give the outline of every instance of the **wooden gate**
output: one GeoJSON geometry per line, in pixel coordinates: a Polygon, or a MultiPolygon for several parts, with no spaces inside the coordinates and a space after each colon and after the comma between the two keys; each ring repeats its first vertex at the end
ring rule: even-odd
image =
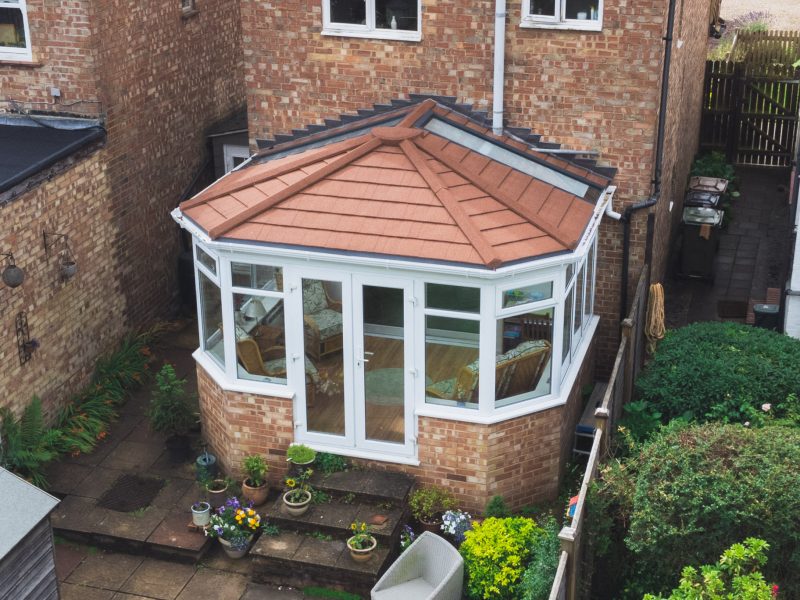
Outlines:
{"type": "Polygon", "coordinates": [[[794,53],[784,49],[795,40],[774,35],[776,40],[767,39],[766,33],[751,40],[748,51],[742,51],[743,44],[735,45],[727,61],[707,61],[700,143],[701,149],[723,151],[729,162],[744,165],[787,167],[791,165],[796,146],[800,108],[800,69],[776,57],[776,51],[794,53]]]}

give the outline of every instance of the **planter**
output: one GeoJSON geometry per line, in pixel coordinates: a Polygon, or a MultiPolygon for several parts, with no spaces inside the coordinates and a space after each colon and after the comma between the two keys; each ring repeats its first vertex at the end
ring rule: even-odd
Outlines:
{"type": "Polygon", "coordinates": [[[310,460],[304,463],[296,463],[293,461],[289,460],[291,470],[294,474],[298,476],[303,474],[307,468],[308,468],[313,464],[315,459],[310,460]]]}
{"type": "Polygon", "coordinates": [[[288,499],[288,495],[293,492],[284,492],[283,501],[288,513],[292,516],[298,517],[305,513],[309,508],[311,500],[311,493],[307,491],[302,491],[306,499],[301,502],[290,502],[288,499]]]}
{"type": "Polygon", "coordinates": [[[165,443],[169,461],[173,464],[179,464],[184,462],[188,459],[190,451],[190,440],[188,436],[182,435],[173,435],[166,439],[165,443]]]}
{"type": "Polygon", "coordinates": [[[199,502],[191,506],[193,525],[200,527],[206,527],[210,521],[210,513],[211,507],[208,502],[199,502]]]}
{"type": "Polygon", "coordinates": [[[215,455],[207,452],[197,457],[196,462],[196,476],[198,481],[202,481],[204,479],[213,479],[217,477],[218,473],[217,459],[216,459],[215,455]]]}
{"type": "Polygon", "coordinates": [[[63,281],[67,281],[76,275],[77,271],[77,264],[73,261],[68,259],[62,261],[60,267],[60,274],[63,281]]]}
{"type": "Polygon", "coordinates": [[[251,502],[254,506],[258,506],[264,503],[267,498],[269,490],[268,484],[266,482],[260,486],[250,486],[248,483],[249,479],[245,479],[242,483],[242,494],[243,498],[251,502]]]}
{"type": "Polygon", "coordinates": [[[425,531],[441,535],[441,527],[442,523],[441,519],[435,519],[428,521],[422,519],[418,519],[421,528],[425,531]]]}
{"type": "Polygon", "coordinates": [[[218,539],[223,549],[227,556],[233,559],[243,558],[249,552],[250,543],[252,542],[253,536],[251,535],[241,547],[237,545],[235,546],[227,540],[218,537],[218,539]]]}
{"type": "Polygon", "coordinates": [[[370,536],[371,544],[368,548],[358,549],[351,546],[351,541],[354,537],[349,538],[347,541],[347,545],[352,559],[356,562],[360,563],[368,561],[371,557],[373,552],[377,545],[377,540],[372,536],[370,536]]]}
{"type": "Polygon", "coordinates": [[[223,480],[214,480],[207,490],[208,496],[208,500],[212,508],[217,508],[225,503],[227,496],[228,484],[223,480]]]}

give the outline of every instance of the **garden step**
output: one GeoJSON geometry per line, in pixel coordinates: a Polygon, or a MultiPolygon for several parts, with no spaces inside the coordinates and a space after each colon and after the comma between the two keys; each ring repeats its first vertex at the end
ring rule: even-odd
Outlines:
{"type": "Polygon", "coordinates": [[[271,506],[266,512],[268,521],[276,525],[283,531],[287,530],[308,533],[318,532],[344,541],[351,535],[350,526],[356,520],[369,523],[374,535],[382,545],[394,543],[399,535],[399,529],[403,519],[403,507],[383,507],[375,504],[359,502],[343,503],[335,500],[311,506],[303,515],[296,517],[289,514],[280,496],[268,506],[271,506]],[[374,523],[376,517],[386,517],[385,522],[379,525],[374,523]]]}
{"type": "Polygon", "coordinates": [[[380,543],[367,563],[357,563],[350,558],[344,539],[323,540],[291,532],[284,532],[277,536],[262,535],[250,551],[252,562],[251,578],[258,583],[269,583],[302,588],[311,585],[342,589],[368,597],[371,589],[395,557],[392,547],[380,543]]]}
{"type": "Polygon", "coordinates": [[[348,496],[357,501],[378,503],[383,502],[390,502],[397,506],[404,505],[415,482],[413,478],[405,474],[383,471],[367,471],[351,470],[327,474],[315,472],[309,480],[310,485],[314,488],[325,492],[337,498],[348,496]]]}

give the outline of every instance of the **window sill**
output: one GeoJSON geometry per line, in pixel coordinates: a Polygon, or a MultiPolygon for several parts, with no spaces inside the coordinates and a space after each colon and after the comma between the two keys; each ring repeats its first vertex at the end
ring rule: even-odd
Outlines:
{"type": "Polygon", "coordinates": [[[328,36],[349,37],[368,39],[415,42],[421,41],[421,32],[413,32],[409,31],[403,32],[395,30],[354,30],[330,28],[326,28],[322,30],[322,35],[328,36]]]}
{"type": "Polygon", "coordinates": [[[27,68],[37,68],[43,66],[43,63],[38,61],[21,59],[16,59],[0,57],[0,66],[9,66],[27,68]]]}
{"type": "Polygon", "coordinates": [[[584,23],[580,21],[556,22],[550,22],[527,20],[523,20],[519,23],[521,28],[560,30],[585,31],[602,32],[602,20],[592,21],[588,20],[584,23]]]}

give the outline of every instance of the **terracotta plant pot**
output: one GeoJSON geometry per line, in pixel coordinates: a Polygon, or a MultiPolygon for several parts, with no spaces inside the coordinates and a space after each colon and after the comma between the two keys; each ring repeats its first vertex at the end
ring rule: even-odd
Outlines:
{"type": "Polygon", "coordinates": [[[214,480],[207,491],[208,495],[208,500],[211,505],[211,507],[215,509],[224,504],[227,497],[228,484],[223,480],[214,480]]]}
{"type": "Polygon", "coordinates": [[[193,525],[200,527],[205,527],[209,524],[211,507],[208,502],[198,502],[191,506],[193,525]]]}
{"type": "Polygon", "coordinates": [[[240,548],[239,547],[235,547],[227,540],[218,537],[218,539],[223,549],[227,556],[233,559],[243,558],[248,553],[253,536],[250,536],[245,546],[240,548]]]}
{"type": "Polygon", "coordinates": [[[428,521],[423,519],[419,519],[419,523],[421,528],[425,531],[437,534],[441,534],[441,527],[442,523],[441,519],[435,519],[428,521]]]}
{"type": "Polygon", "coordinates": [[[373,552],[377,545],[377,540],[372,536],[370,536],[371,544],[368,548],[362,549],[358,549],[351,546],[351,542],[354,538],[353,536],[347,540],[347,544],[351,557],[354,561],[359,563],[368,561],[371,557],[373,552]]]}
{"type": "Polygon", "coordinates": [[[255,506],[262,505],[266,500],[268,495],[269,489],[268,485],[266,481],[260,486],[252,486],[248,484],[249,479],[245,478],[242,483],[242,497],[246,500],[251,502],[255,506]]]}
{"type": "Polygon", "coordinates": [[[292,516],[299,517],[307,511],[310,505],[311,499],[311,493],[304,490],[305,500],[301,502],[291,502],[288,500],[288,496],[291,492],[284,493],[283,497],[283,501],[287,511],[292,516]]]}

